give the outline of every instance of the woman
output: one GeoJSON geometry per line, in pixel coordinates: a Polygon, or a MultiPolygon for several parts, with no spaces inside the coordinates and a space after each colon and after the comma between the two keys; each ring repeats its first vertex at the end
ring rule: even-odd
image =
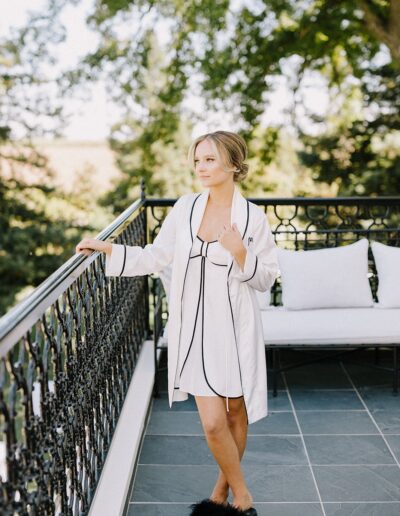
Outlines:
{"type": "Polygon", "coordinates": [[[94,250],[106,252],[106,276],[135,276],[158,272],[162,274],[172,265],[171,283],[168,289],[168,381],[169,403],[186,400],[189,393],[194,395],[208,445],[219,466],[219,475],[210,497],[192,506],[192,515],[205,514],[237,514],[252,516],[257,514],[240,466],[240,461],[246,446],[248,425],[268,415],[265,352],[261,318],[255,291],[266,292],[275,281],[278,269],[276,246],[264,211],[243,197],[235,184],[246,177],[248,169],[246,144],[239,135],[224,130],[199,136],[190,147],[188,157],[197,176],[206,189],[203,193],[192,193],[181,196],[167,215],[154,242],[143,247],[113,244],[88,238],[81,241],[75,250],[88,255],[94,250]],[[230,486],[233,494],[232,506],[227,503],[230,486]]]}

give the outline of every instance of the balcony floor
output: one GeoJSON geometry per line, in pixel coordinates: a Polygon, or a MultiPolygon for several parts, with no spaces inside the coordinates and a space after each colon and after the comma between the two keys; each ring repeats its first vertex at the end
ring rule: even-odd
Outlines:
{"type": "MultiPolygon", "coordinates": [[[[247,446],[242,462],[243,470],[259,516],[398,516],[400,512],[400,397],[392,394],[391,373],[372,369],[364,365],[340,363],[330,360],[288,371],[280,379],[278,396],[274,399],[270,389],[269,416],[249,426],[247,446]]],[[[174,403],[171,410],[168,405],[165,375],[161,381],[161,397],[154,400],[130,495],[128,516],[186,516],[191,513],[188,505],[210,495],[217,476],[217,467],[204,437],[194,398],[190,396],[188,401],[174,403]]],[[[364,362],[373,360],[373,352],[365,352],[356,359],[364,362]]],[[[391,354],[382,351],[381,364],[391,364],[391,354]]],[[[294,357],[287,351],[284,362],[294,357]]]]}

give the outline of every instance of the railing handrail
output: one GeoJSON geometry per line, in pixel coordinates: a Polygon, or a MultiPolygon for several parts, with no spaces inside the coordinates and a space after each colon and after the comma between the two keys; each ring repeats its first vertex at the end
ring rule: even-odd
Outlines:
{"type": "MultiPolygon", "coordinates": [[[[355,204],[368,205],[395,205],[400,204],[400,196],[379,196],[375,197],[367,196],[348,196],[344,197],[256,197],[258,198],[250,197],[246,198],[251,202],[256,204],[281,205],[289,205],[294,204],[303,206],[308,204],[319,205],[351,205],[355,204]]],[[[168,198],[164,199],[154,198],[146,198],[146,206],[154,207],[161,206],[169,206],[174,204],[177,200],[177,198],[168,198]]]]}
{"type": "MultiPolygon", "coordinates": [[[[38,319],[44,312],[59,296],[63,292],[68,288],[97,257],[99,253],[95,252],[91,256],[87,257],[85,255],[75,254],[38,286],[24,299],[0,318],[0,357],[3,357],[23,335],[38,319]]],[[[118,236],[130,222],[138,210],[146,204],[145,199],[142,197],[134,202],[111,223],[94,238],[104,240],[118,236]]]]}

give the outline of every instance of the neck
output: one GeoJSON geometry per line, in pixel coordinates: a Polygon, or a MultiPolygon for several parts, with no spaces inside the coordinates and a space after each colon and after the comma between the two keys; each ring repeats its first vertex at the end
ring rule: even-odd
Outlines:
{"type": "Polygon", "coordinates": [[[213,186],[209,188],[209,202],[215,206],[224,207],[230,207],[232,204],[235,186],[233,183],[223,183],[220,185],[213,186]]]}

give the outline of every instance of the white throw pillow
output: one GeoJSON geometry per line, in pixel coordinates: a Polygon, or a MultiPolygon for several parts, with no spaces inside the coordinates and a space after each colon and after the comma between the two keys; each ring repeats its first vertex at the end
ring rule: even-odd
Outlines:
{"type": "Polygon", "coordinates": [[[373,306],[373,299],[368,277],[368,241],[365,237],[354,243],[339,247],[304,251],[305,250],[295,251],[278,248],[278,257],[282,288],[282,303],[285,308],[294,310],[299,309],[343,307],[366,307],[373,306]]]}
{"type": "Polygon", "coordinates": [[[378,284],[377,295],[380,307],[393,308],[400,307],[400,248],[383,244],[376,241],[372,241],[371,246],[378,275],[378,284]]]}

